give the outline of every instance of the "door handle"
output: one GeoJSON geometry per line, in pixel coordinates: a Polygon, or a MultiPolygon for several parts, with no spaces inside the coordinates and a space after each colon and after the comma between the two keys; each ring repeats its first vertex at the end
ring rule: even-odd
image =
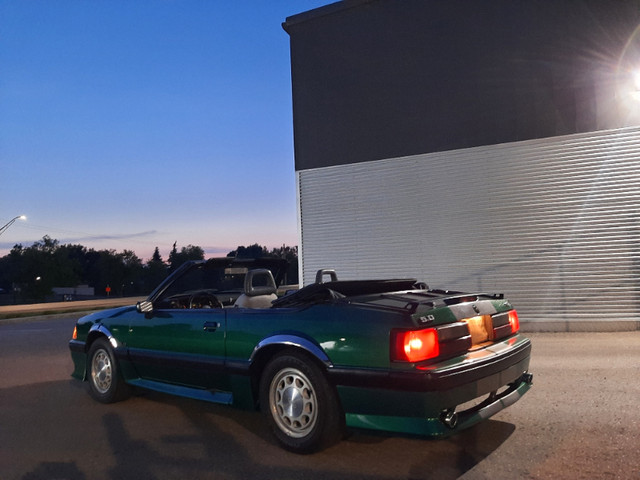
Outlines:
{"type": "Polygon", "coordinates": [[[217,330],[221,325],[219,322],[205,322],[203,326],[203,330],[209,332],[213,332],[217,330]]]}

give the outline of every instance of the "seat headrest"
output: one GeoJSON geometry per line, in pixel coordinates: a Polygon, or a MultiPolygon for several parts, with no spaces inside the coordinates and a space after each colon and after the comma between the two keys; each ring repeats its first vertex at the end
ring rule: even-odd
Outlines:
{"type": "Polygon", "coordinates": [[[273,276],[270,270],[266,269],[255,269],[247,272],[244,281],[244,291],[245,295],[253,297],[253,296],[268,295],[275,294],[277,291],[277,287],[273,276]]]}

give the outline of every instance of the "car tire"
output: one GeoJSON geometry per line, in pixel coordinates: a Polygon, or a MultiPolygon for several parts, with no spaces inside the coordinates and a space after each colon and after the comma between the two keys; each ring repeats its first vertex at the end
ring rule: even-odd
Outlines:
{"type": "Polygon", "coordinates": [[[112,403],[126,399],[130,395],[131,389],[124,381],[120,373],[119,367],[115,358],[113,349],[109,343],[105,338],[99,338],[91,344],[88,354],[88,366],[89,392],[94,399],[102,403],[112,403]]]}
{"type": "Polygon", "coordinates": [[[298,453],[311,453],[338,442],[344,433],[344,415],[335,389],[327,380],[323,372],[308,356],[295,352],[291,352],[274,357],[265,368],[260,383],[260,405],[267,422],[278,441],[288,450],[298,453]]]}

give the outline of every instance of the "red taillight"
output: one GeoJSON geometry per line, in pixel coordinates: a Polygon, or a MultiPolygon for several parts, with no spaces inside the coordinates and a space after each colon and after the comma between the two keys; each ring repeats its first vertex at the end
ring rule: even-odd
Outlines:
{"type": "Polygon", "coordinates": [[[401,361],[416,362],[425,360],[437,357],[440,353],[437,330],[433,328],[410,331],[399,331],[395,332],[394,350],[393,359],[401,361]]]}
{"type": "Polygon", "coordinates": [[[72,338],[74,340],[78,339],[77,338],[77,326],[75,326],[73,331],[72,338]]]}
{"type": "Polygon", "coordinates": [[[492,316],[491,320],[493,327],[493,331],[492,340],[496,341],[514,334],[519,331],[519,321],[517,313],[514,309],[509,311],[500,313],[492,316]]]}
{"type": "Polygon", "coordinates": [[[511,333],[515,333],[519,331],[519,321],[518,316],[516,310],[513,310],[509,311],[509,318],[508,316],[510,327],[511,325],[511,333]]]}

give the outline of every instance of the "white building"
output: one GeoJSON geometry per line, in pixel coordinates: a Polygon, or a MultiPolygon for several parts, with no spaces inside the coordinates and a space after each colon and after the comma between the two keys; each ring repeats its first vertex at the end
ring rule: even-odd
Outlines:
{"type": "Polygon", "coordinates": [[[514,302],[523,322],[553,322],[562,328],[579,329],[588,323],[601,329],[627,327],[635,330],[640,324],[640,84],[635,84],[635,67],[640,68],[639,9],[637,1],[568,0],[546,1],[485,0],[354,0],[337,3],[288,18],[283,25],[290,36],[291,48],[295,150],[299,203],[301,283],[312,283],[319,268],[336,268],[341,279],[393,277],[414,277],[434,287],[504,293],[514,302]]]}

